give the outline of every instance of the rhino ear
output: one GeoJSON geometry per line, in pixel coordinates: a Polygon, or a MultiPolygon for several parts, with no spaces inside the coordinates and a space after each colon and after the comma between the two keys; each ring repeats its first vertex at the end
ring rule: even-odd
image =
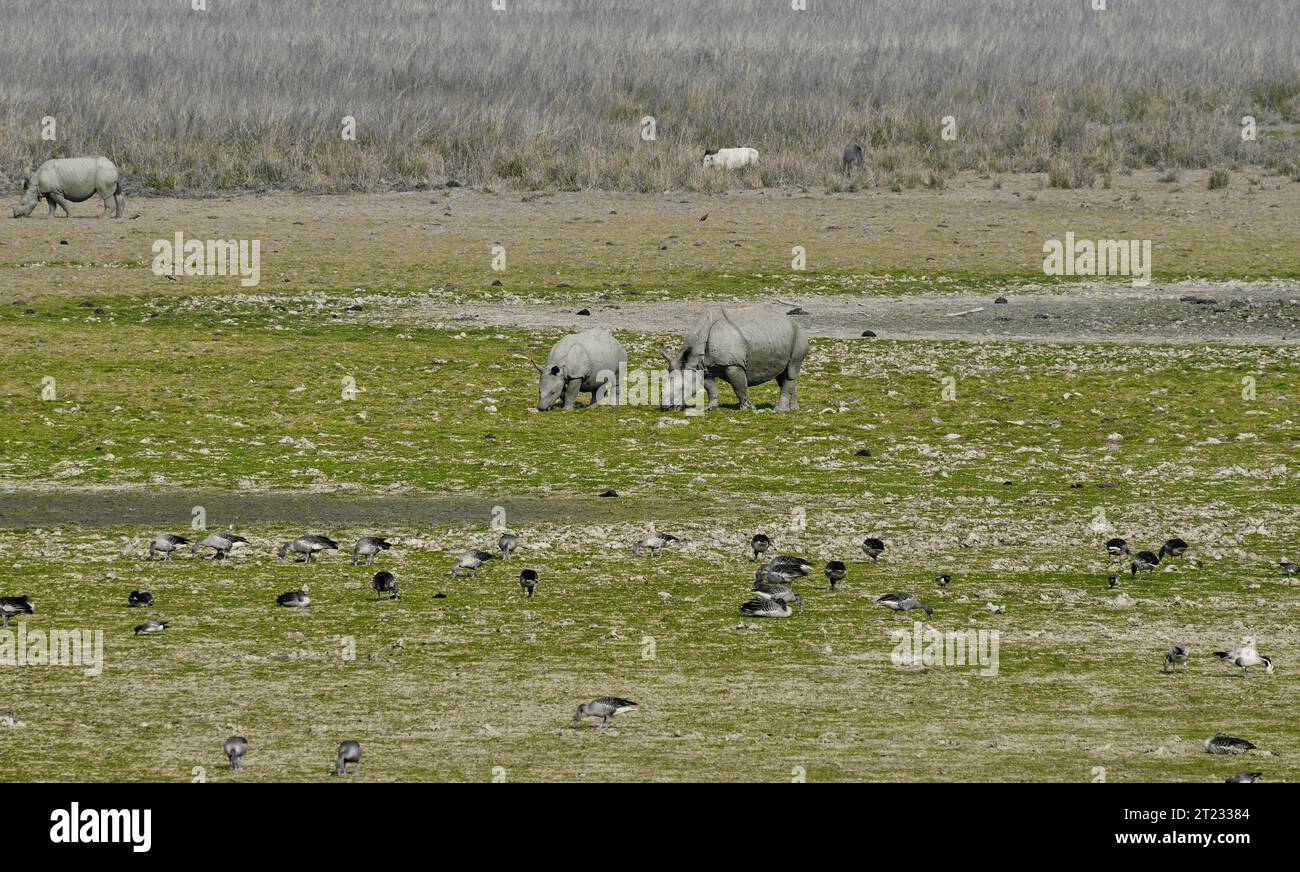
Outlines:
{"type": "Polygon", "coordinates": [[[550,373],[552,376],[556,376],[560,375],[561,371],[559,365],[550,367],[550,373]]]}

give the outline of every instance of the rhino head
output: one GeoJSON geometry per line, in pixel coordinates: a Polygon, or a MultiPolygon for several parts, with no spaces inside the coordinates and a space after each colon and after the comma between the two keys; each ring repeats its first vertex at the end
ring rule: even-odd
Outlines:
{"type": "Polygon", "coordinates": [[[539,374],[539,400],[537,406],[538,411],[546,411],[552,408],[561,397],[564,391],[567,380],[563,370],[558,364],[543,368],[534,362],[532,364],[539,374]]]}
{"type": "Polygon", "coordinates": [[[39,190],[33,179],[29,178],[23,181],[23,195],[19,204],[13,207],[13,218],[20,218],[29,215],[36,207],[39,201],[39,190]]]}
{"type": "Polygon", "coordinates": [[[661,405],[662,410],[682,410],[688,405],[693,405],[697,394],[702,388],[705,370],[702,360],[698,355],[691,355],[688,348],[683,348],[681,352],[673,354],[664,346],[658,349],[668,364],[668,376],[664,384],[661,405]]]}

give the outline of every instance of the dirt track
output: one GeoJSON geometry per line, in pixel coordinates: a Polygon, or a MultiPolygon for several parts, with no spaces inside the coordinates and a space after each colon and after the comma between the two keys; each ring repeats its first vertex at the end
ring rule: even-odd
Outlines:
{"type": "MultiPolygon", "coordinates": [[[[994,295],[824,296],[783,295],[780,302],[805,310],[797,319],[816,337],[853,338],[870,329],[880,338],[983,341],[1000,340],[1063,342],[1286,344],[1300,343],[1300,285],[1284,282],[1249,283],[1196,281],[1140,288],[1127,285],[1082,285],[1065,292],[1006,293],[1006,304],[996,304],[994,295]]],[[[650,333],[679,333],[695,313],[717,302],[678,301],[620,302],[595,301],[584,306],[533,303],[491,304],[428,304],[395,317],[423,324],[482,324],[508,328],[547,329],[602,326],[610,329],[650,333]],[[585,307],[589,316],[576,314],[585,307]]]]}

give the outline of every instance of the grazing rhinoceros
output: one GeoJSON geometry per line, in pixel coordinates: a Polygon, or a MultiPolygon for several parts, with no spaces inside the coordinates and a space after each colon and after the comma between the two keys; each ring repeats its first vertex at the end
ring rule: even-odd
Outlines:
{"type": "Polygon", "coordinates": [[[551,349],[544,368],[533,364],[540,374],[538,411],[548,411],[563,394],[563,409],[573,409],[579,392],[592,392],[592,405],[605,399],[609,390],[608,401],[616,403],[622,374],[626,369],[627,356],[624,347],[604,329],[595,328],[582,333],[565,336],[551,349]]]}
{"type": "Polygon", "coordinates": [[[105,157],[79,157],[47,160],[24,182],[24,192],[21,202],[13,208],[13,217],[20,218],[29,215],[36,207],[41,198],[45,198],[49,206],[49,216],[54,216],[57,207],[61,207],[66,215],[70,215],[67,202],[82,202],[97,194],[103,199],[103,210],[100,217],[107,217],[112,206],[116,218],[121,218],[126,208],[116,166],[105,157]]]}
{"type": "Polygon", "coordinates": [[[708,411],[718,406],[718,391],[715,380],[720,377],[733,387],[742,408],[753,408],[747,388],[777,379],[781,390],[777,410],[797,409],[796,382],[800,368],[809,348],[808,339],[802,328],[781,310],[766,304],[740,308],[712,308],[703,313],[677,353],[660,348],[670,367],[670,389],[677,408],[684,398],[681,386],[692,371],[701,379],[708,396],[708,411]]]}

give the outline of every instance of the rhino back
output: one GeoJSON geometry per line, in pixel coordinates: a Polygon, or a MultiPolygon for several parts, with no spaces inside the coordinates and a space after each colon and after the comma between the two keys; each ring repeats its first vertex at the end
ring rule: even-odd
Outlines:
{"type": "Polygon", "coordinates": [[[784,371],[792,360],[801,357],[801,349],[806,352],[806,343],[802,340],[800,327],[781,310],[771,306],[759,305],[723,310],[723,318],[714,320],[710,327],[705,363],[712,366],[739,366],[744,367],[749,385],[757,385],[773,379],[784,371]]]}
{"type": "Polygon", "coordinates": [[[116,188],[118,179],[117,169],[108,159],[101,156],[55,159],[47,160],[36,172],[38,190],[43,195],[54,191],[75,202],[87,199],[103,187],[110,191],[116,188]]]}

